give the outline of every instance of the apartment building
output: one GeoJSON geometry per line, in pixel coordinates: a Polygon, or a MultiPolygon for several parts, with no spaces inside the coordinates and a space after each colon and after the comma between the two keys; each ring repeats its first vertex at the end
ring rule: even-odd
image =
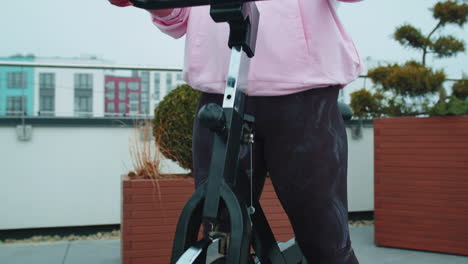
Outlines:
{"type": "MultiPolygon", "coordinates": [[[[37,81],[34,86],[34,94],[36,94],[34,105],[34,111],[35,115],[42,116],[79,117],[104,116],[104,76],[106,71],[102,69],[85,69],[63,68],[34,67],[34,74],[37,81]]],[[[92,58],[36,58],[34,62],[45,64],[58,64],[97,65],[110,63],[108,61],[92,58]]]]}
{"type": "MultiPolygon", "coordinates": [[[[26,67],[6,66],[8,67],[0,67],[0,116],[29,116],[33,115],[35,94],[34,93],[34,84],[35,82],[34,69],[26,67]]],[[[0,57],[0,60],[7,61],[29,62],[35,59],[31,56],[16,56],[7,58],[0,57]]]]}
{"type": "Polygon", "coordinates": [[[37,63],[42,66],[29,67],[16,66],[12,67],[0,66],[0,115],[54,116],[59,117],[88,117],[153,115],[153,111],[164,97],[179,85],[183,83],[181,70],[148,68],[148,70],[111,70],[98,67],[101,65],[114,65],[109,61],[92,57],[84,58],[40,58],[31,56],[18,58],[0,58],[0,61],[21,61],[37,63]],[[94,68],[84,68],[60,67],[60,65],[90,65],[94,68]]]}

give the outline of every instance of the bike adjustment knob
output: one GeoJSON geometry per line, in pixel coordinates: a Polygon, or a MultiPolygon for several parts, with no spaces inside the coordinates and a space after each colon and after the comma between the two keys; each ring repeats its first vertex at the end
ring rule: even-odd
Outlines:
{"type": "Polygon", "coordinates": [[[222,107],[214,103],[210,103],[205,105],[201,107],[198,113],[198,118],[201,125],[205,127],[218,134],[223,134],[226,129],[226,120],[223,109],[222,107]]]}

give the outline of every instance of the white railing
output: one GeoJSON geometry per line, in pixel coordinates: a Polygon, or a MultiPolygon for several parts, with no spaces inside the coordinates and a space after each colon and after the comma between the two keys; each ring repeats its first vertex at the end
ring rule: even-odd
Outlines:
{"type": "Polygon", "coordinates": [[[0,66],[17,67],[29,67],[52,68],[75,69],[87,69],[110,70],[128,70],[151,71],[178,72],[182,71],[181,69],[171,68],[162,68],[146,66],[130,65],[120,65],[88,64],[54,63],[42,63],[34,62],[12,61],[0,61],[0,66]]]}
{"type": "MultiPolygon", "coordinates": [[[[53,69],[88,70],[102,70],[95,73],[101,76],[94,86],[92,100],[98,102],[98,106],[94,106],[92,112],[79,112],[73,111],[73,92],[75,90],[73,84],[73,79],[63,82],[63,78],[57,78],[57,82],[55,86],[56,105],[54,111],[41,111],[38,105],[40,100],[36,99],[33,104],[33,109],[30,109],[31,103],[23,105],[28,109],[13,111],[7,111],[7,107],[4,104],[0,109],[0,116],[10,115],[17,116],[38,116],[61,117],[75,117],[79,116],[92,117],[142,117],[144,118],[153,116],[153,109],[171,89],[165,78],[160,80],[160,84],[156,86],[152,77],[149,83],[150,89],[147,102],[148,104],[147,114],[145,110],[140,113],[125,113],[105,112],[104,105],[106,95],[104,85],[105,85],[103,76],[108,75],[121,76],[122,73],[109,72],[112,71],[144,71],[152,74],[155,72],[169,73],[174,72],[181,72],[181,69],[133,65],[120,65],[98,64],[83,63],[79,64],[73,63],[47,63],[35,62],[13,61],[0,61],[0,67],[14,67],[23,68],[46,69],[53,71],[53,69]],[[58,106],[59,101],[65,101],[70,102],[65,108],[63,102],[58,106]],[[165,92],[161,92],[161,87],[165,85],[165,92]],[[156,94],[158,95],[158,100],[154,99],[156,94]]],[[[351,99],[350,94],[353,92],[363,88],[372,89],[373,84],[368,76],[363,75],[349,84],[340,91],[339,100],[349,105],[351,99]]],[[[39,82],[33,82],[35,96],[38,97],[39,82]]],[[[449,78],[445,81],[450,82],[458,81],[459,79],[449,78]]],[[[172,86],[181,82],[178,80],[171,80],[172,86]]],[[[20,94],[16,93],[11,96],[23,96],[27,97],[26,93],[20,94]]],[[[29,95],[33,92],[29,90],[29,95]]],[[[29,98],[26,100],[33,100],[29,98]]]]}

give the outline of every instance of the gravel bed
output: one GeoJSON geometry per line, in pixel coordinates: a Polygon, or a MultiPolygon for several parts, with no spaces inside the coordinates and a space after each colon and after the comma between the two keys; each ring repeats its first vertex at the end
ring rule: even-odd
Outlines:
{"type": "Polygon", "coordinates": [[[374,220],[350,220],[349,222],[349,226],[355,227],[364,226],[370,226],[374,225],[374,220]]]}
{"type": "MultiPolygon", "coordinates": [[[[101,240],[116,239],[120,239],[120,230],[115,230],[111,232],[101,232],[91,235],[87,235],[81,236],[77,235],[61,236],[56,235],[54,236],[34,236],[30,238],[17,240],[13,239],[7,239],[3,241],[0,241],[0,244],[22,244],[33,243],[50,242],[67,241],[90,240],[101,240]]],[[[374,220],[349,220],[349,226],[355,227],[364,226],[370,226],[374,224],[374,220]]]]}

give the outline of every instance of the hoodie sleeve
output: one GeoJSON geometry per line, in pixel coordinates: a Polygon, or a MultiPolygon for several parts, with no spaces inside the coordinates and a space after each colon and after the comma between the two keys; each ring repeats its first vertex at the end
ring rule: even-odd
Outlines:
{"type": "Polygon", "coordinates": [[[154,14],[149,10],[151,15],[153,24],[157,27],[163,32],[175,38],[180,38],[186,33],[188,20],[190,11],[190,7],[183,8],[174,8],[172,12],[168,15],[164,17],[160,17],[154,14]]]}

